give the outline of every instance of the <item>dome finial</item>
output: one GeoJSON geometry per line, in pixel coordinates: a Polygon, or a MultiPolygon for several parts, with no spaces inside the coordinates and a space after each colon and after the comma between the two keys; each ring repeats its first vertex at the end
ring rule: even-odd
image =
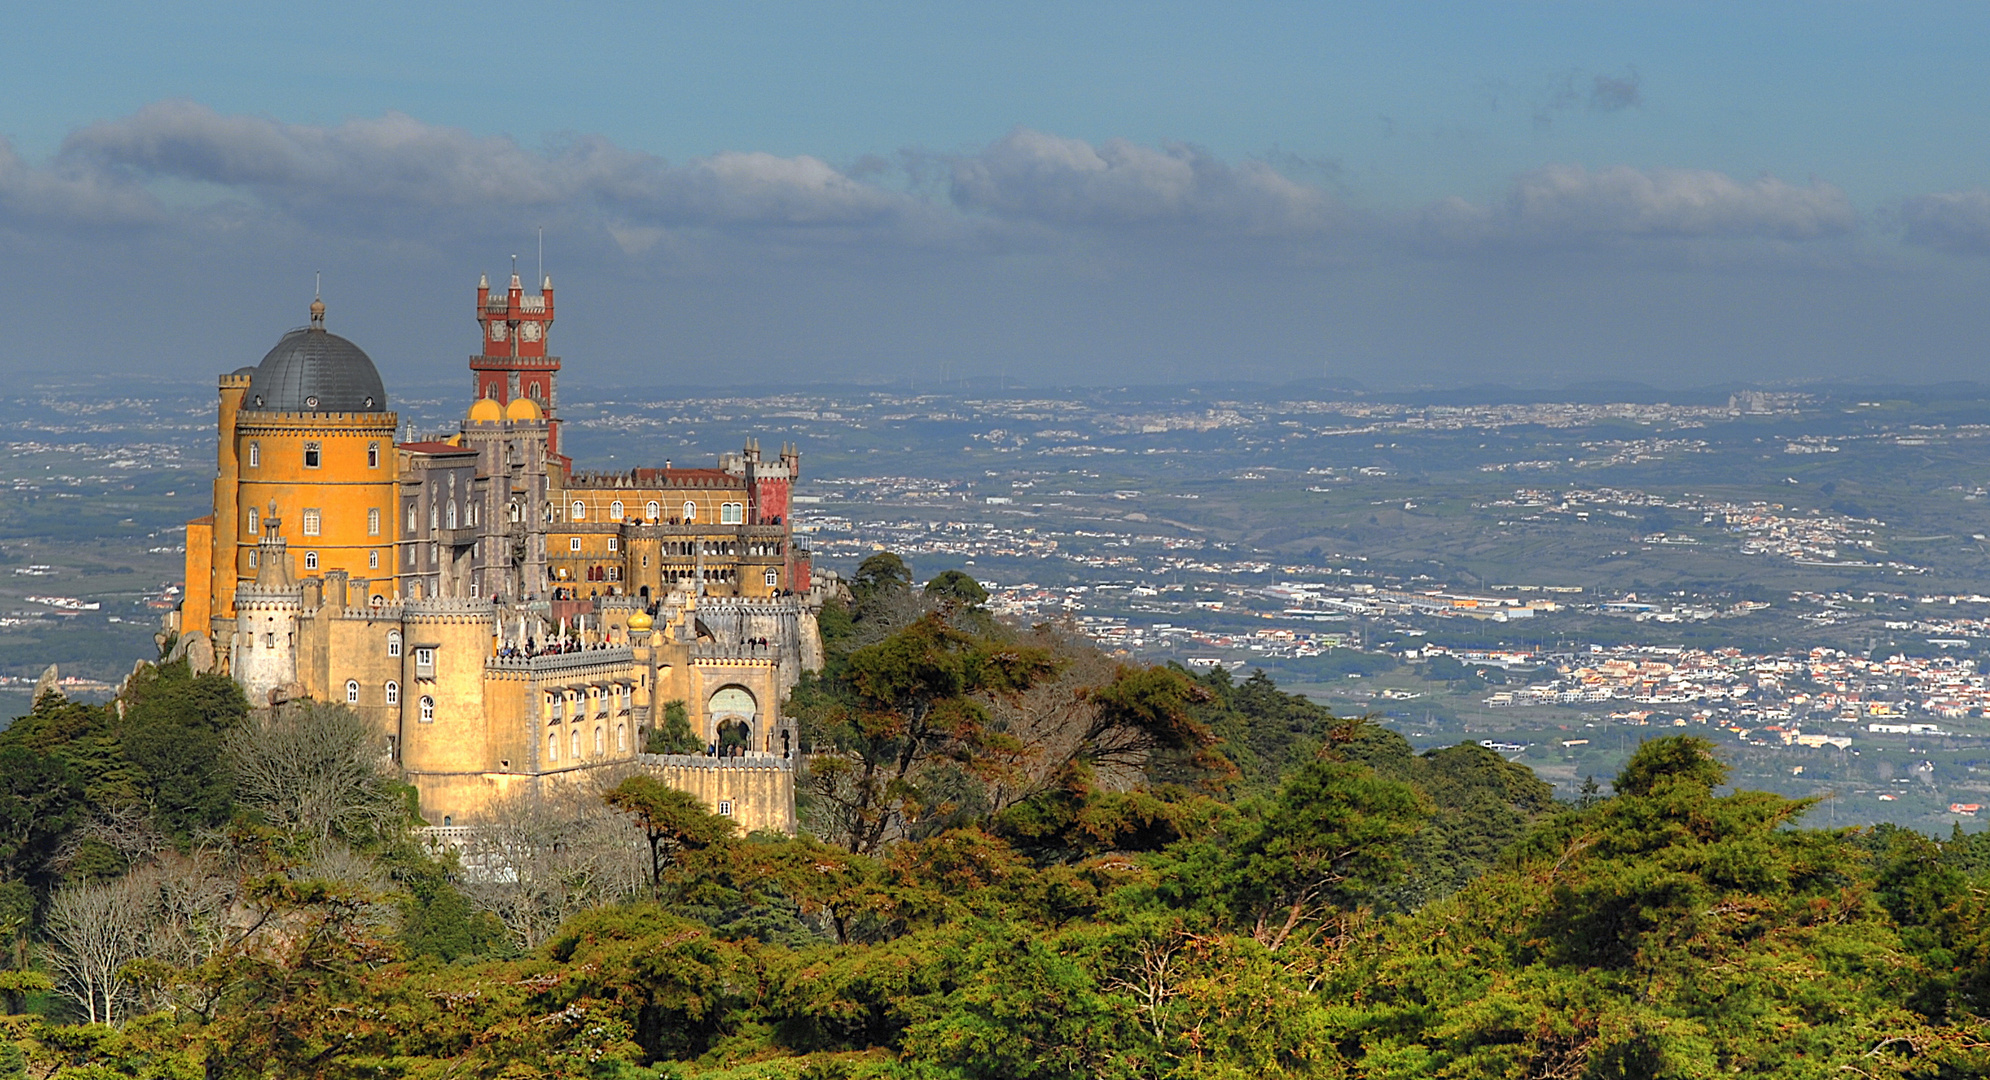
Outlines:
{"type": "Polygon", "coordinates": [[[326,306],[322,301],[322,271],[318,271],[314,279],[314,299],[310,307],[310,320],[312,329],[322,331],[324,327],[324,321],[326,306]]]}

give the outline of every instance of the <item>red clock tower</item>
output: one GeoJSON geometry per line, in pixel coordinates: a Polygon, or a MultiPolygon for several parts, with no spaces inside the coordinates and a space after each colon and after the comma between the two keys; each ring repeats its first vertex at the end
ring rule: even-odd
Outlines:
{"type": "Polygon", "coordinates": [[[565,463],[559,447],[556,378],[561,365],[560,357],[547,353],[547,340],[554,317],[554,290],[549,275],[544,279],[538,295],[525,295],[518,274],[512,273],[507,291],[495,294],[489,287],[487,276],[480,277],[477,293],[477,315],[482,337],[481,353],[470,358],[478,396],[506,404],[519,397],[531,398],[548,417],[548,455],[565,463]]]}

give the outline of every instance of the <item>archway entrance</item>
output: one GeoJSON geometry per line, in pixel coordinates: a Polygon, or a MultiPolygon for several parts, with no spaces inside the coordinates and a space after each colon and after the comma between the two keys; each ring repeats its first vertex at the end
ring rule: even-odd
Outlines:
{"type": "Polygon", "coordinates": [[[757,714],[757,703],[751,692],[740,686],[735,685],[724,687],[715,692],[708,701],[707,711],[712,721],[716,749],[723,756],[740,749],[749,750],[762,749],[753,743],[753,727],[757,714]]]}
{"type": "Polygon", "coordinates": [[[751,728],[746,722],[734,719],[721,722],[718,726],[718,751],[720,756],[729,756],[737,751],[751,748],[751,728]]]}

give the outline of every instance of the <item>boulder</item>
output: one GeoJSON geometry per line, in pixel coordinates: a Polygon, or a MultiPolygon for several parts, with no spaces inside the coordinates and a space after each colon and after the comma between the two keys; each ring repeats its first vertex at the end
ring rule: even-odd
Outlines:
{"type": "Polygon", "coordinates": [[[41,675],[36,684],[32,701],[38,703],[46,694],[54,694],[60,696],[60,691],[58,686],[59,674],[57,665],[50,663],[41,675]]]}

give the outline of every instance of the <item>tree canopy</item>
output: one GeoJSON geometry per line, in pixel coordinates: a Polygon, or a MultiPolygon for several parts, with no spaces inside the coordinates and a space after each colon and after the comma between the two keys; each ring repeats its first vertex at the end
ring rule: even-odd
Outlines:
{"type": "Polygon", "coordinates": [[[0,737],[0,924],[13,934],[0,985],[0,1076],[85,1077],[893,1078],[1564,1077],[1963,1077],[1990,1073],[1990,836],[1805,827],[1809,802],[1731,789],[1716,746],[1688,735],[1649,739],[1613,779],[1565,802],[1528,770],[1472,743],[1418,752],[1399,734],[1282,691],[1268,678],[1142,665],[1104,654],[1064,628],[995,621],[959,579],[917,591],[897,557],[871,560],[826,656],[789,705],[808,733],[802,835],[750,834],[643,772],[497,803],[458,851],[415,843],[402,792],[336,705],[250,713],[229,685],[168,667],[138,679],[108,708],[45,697],[0,737]]]}

